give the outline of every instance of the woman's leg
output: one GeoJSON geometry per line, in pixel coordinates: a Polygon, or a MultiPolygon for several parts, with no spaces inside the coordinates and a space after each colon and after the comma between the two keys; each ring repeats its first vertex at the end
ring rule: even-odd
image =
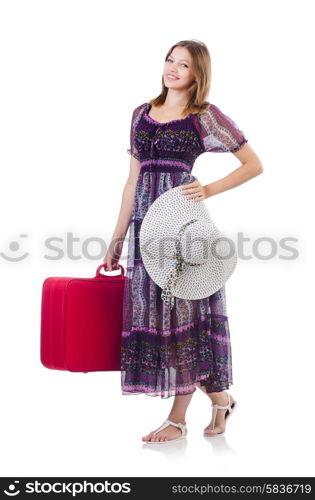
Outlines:
{"type": "MultiPolygon", "coordinates": [[[[207,393],[205,386],[201,385],[199,381],[195,385],[210,398],[213,404],[217,404],[225,406],[229,403],[228,396],[226,391],[207,393]]],[[[203,430],[208,434],[218,434],[224,432],[225,428],[225,414],[227,410],[222,409],[218,409],[216,416],[214,429],[212,431],[208,426],[203,430]]],[[[235,400],[230,394],[231,405],[235,400]]],[[[213,422],[211,421],[209,425],[213,422]]]]}
{"type": "MultiPolygon", "coordinates": [[[[166,418],[176,423],[180,423],[187,424],[185,419],[188,406],[192,398],[193,393],[185,395],[179,395],[174,397],[174,402],[168,417],[166,418]]],[[[179,428],[172,425],[170,425],[161,431],[154,435],[153,431],[148,434],[141,439],[144,441],[162,441],[171,440],[176,438],[181,435],[181,431],[179,428]]]]}

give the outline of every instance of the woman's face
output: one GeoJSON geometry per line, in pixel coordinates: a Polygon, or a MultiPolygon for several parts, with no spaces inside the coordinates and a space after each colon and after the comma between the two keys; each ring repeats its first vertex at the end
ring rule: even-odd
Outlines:
{"type": "Polygon", "coordinates": [[[164,67],[163,75],[164,83],[167,88],[182,89],[188,87],[195,78],[192,72],[192,60],[191,56],[189,52],[185,47],[177,46],[173,50],[165,62],[164,67]]]}

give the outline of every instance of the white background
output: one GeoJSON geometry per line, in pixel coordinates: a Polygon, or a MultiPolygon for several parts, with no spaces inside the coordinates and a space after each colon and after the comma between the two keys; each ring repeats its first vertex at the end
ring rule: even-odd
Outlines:
{"type": "MultiPolygon", "coordinates": [[[[0,242],[1,302],[0,329],[1,431],[1,476],[274,476],[313,475],[314,428],[313,423],[314,398],[313,251],[314,135],[313,20],[310,1],[160,1],[40,1],[1,1],[0,8],[1,183],[0,188],[1,237],[0,242]],[[120,372],[76,373],[48,370],[39,359],[41,286],[47,276],[93,277],[106,252],[97,242],[88,246],[89,256],[82,253],[82,243],[88,238],[101,238],[108,245],[116,223],[123,187],[129,171],[129,128],[133,108],[159,94],[162,70],[167,49],[178,40],[195,38],[207,43],[212,59],[212,84],[208,100],[216,104],[240,126],[264,165],[264,173],[253,180],[205,201],[218,226],[235,238],[240,231],[249,239],[243,250],[254,258],[241,260],[226,287],[232,346],[234,384],[229,391],[240,405],[227,424],[226,435],[212,440],[201,435],[211,416],[210,398],[196,390],[187,413],[188,441],[147,449],[140,437],[159,426],[167,416],[173,401],[141,395],[121,395],[120,372]],[[260,237],[274,238],[277,254],[271,259],[258,258],[252,254],[253,242],[260,237]],[[64,256],[54,261],[44,244],[47,237],[59,237],[64,256]],[[298,250],[298,259],[286,260],[280,257],[292,255],[280,247],[280,239],[288,237],[298,239],[290,245],[298,250]],[[72,258],[66,243],[67,232],[76,237],[72,258]],[[28,257],[11,263],[6,257],[18,257],[28,251],[28,257]]],[[[206,154],[199,157],[192,171],[204,185],[218,179],[240,165],[232,154],[206,154]]],[[[269,244],[259,246],[261,253],[269,254],[269,244]]],[[[126,267],[126,247],[120,264],[126,267]]]]}

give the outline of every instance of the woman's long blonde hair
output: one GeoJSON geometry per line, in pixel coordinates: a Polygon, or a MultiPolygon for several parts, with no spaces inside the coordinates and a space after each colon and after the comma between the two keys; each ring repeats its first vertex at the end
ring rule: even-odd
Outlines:
{"type": "MultiPolygon", "coordinates": [[[[192,71],[195,77],[195,81],[193,81],[188,89],[188,102],[182,114],[185,116],[192,113],[198,113],[204,111],[209,108],[210,104],[206,99],[210,89],[211,77],[211,58],[207,47],[203,42],[196,40],[182,40],[173,45],[168,51],[165,58],[166,61],[174,48],[178,46],[186,47],[192,58],[192,71]]],[[[164,79],[162,74],[162,92],[157,96],[149,101],[150,104],[157,107],[161,106],[165,101],[168,90],[164,83],[164,79]]]]}

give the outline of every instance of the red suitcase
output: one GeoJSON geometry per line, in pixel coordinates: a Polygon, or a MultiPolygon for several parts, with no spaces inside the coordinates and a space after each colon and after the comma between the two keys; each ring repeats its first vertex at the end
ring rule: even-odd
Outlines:
{"type": "Polygon", "coordinates": [[[102,263],[97,269],[95,277],[89,278],[51,277],[45,279],[42,288],[41,313],[40,354],[41,362],[46,368],[79,372],[104,371],[115,371],[120,370],[120,346],[122,331],[122,316],[123,294],[126,279],[124,269],[120,264],[121,274],[109,276],[99,272],[106,265],[102,263]]]}

